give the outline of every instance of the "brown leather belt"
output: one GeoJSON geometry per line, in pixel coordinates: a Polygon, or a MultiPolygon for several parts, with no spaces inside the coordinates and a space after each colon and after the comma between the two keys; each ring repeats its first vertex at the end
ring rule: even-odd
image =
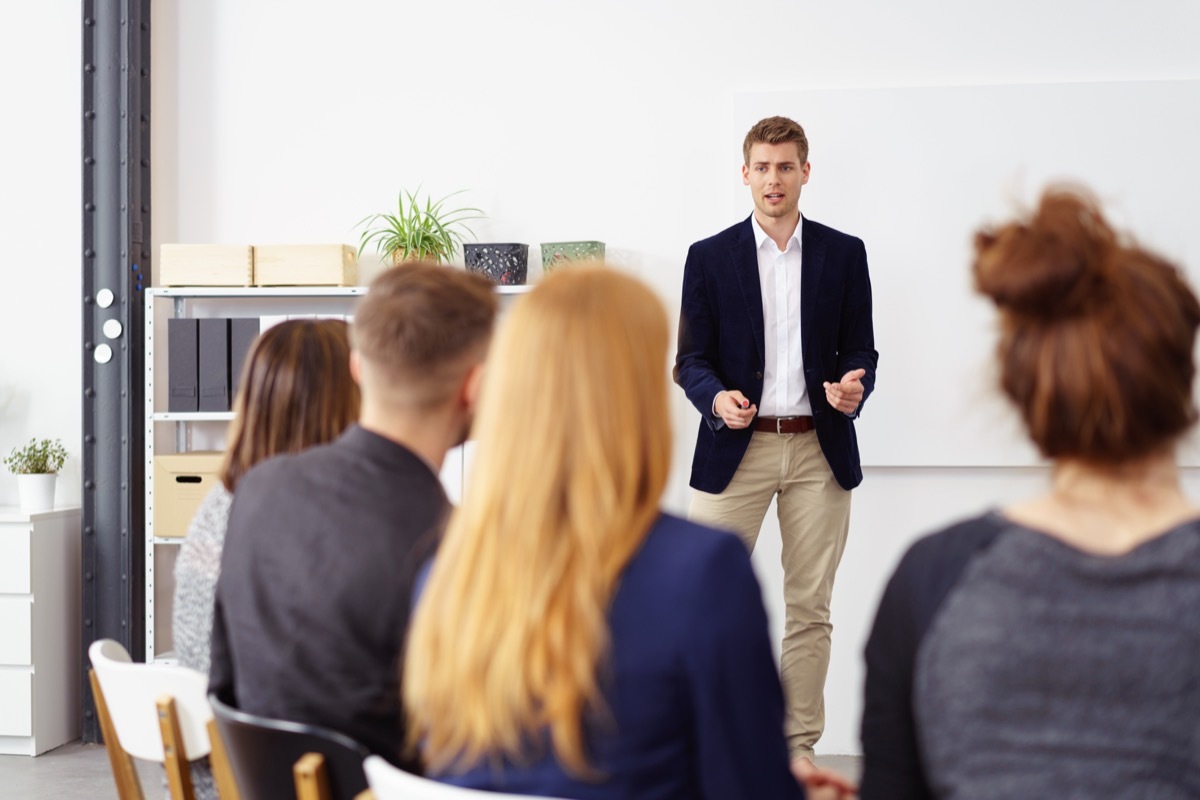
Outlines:
{"type": "Polygon", "coordinates": [[[757,416],[752,424],[754,431],[782,434],[792,434],[805,433],[813,430],[815,428],[812,416],[774,417],[757,416]]]}

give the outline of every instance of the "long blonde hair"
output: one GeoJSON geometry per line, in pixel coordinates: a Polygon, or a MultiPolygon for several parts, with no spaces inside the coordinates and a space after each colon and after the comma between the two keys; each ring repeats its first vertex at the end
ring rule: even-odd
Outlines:
{"type": "Polygon", "coordinates": [[[548,729],[555,754],[565,767],[578,775],[589,775],[583,718],[604,711],[599,674],[608,645],[608,608],[621,573],[654,522],[669,470],[671,442],[666,373],[669,328],[662,304],[642,282],[607,267],[573,267],[555,272],[514,305],[500,331],[488,366],[476,428],[478,451],[462,507],[453,514],[412,625],[402,685],[412,741],[420,743],[432,771],[468,768],[483,759],[503,755],[518,757],[548,729]]]}

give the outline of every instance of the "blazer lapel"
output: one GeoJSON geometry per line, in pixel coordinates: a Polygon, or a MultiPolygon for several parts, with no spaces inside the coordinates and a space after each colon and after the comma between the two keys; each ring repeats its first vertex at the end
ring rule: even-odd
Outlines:
{"type": "Polygon", "coordinates": [[[741,290],[756,348],[759,355],[760,363],[765,363],[764,344],[764,317],[761,288],[753,227],[749,217],[739,228],[739,234],[731,249],[731,261],[741,290]]]}
{"type": "Polygon", "coordinates": [[[805,365],[815,365],[816,353],[810,354],[810,333],[816,323],[818,295],[821,275],[825,264],[826,249],[825,244],[815,225],[805,220],[802,226],[801,245],[802,249],[801,282],[801,340],[805,365]]]}

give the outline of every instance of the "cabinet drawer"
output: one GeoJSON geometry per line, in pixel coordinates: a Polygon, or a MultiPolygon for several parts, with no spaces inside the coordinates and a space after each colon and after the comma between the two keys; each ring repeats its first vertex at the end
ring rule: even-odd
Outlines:
{"type": "Polygon", "coordinates": [[[30,573],[31,567],[30,550],[31,532],[29,524],[0,524],[0,593],[30,594],[30,573]]]}
{"type": "Polygon", "coordinates": [[[32,603],[28,597],[0,597],[0,665],[28,665],[32,664],[31,653],[32,603]]]}
{"type": "Polygon", "coordinates": [[[32,736],[32,673],[28,668],[0,667],[0,736],[32,736]]]}

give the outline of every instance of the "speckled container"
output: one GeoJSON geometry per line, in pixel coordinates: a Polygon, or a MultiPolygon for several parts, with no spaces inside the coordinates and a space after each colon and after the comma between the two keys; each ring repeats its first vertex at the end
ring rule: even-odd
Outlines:
{"type": "Polygon", "coordinates": [[[541,243],[541,250],[543,271],[549,272],[560,266],[575,262],[586,261],[602,261],[605,256],[605,243],[598,241],[569,241],[559,242],[541,243]]]}
{"type": "Polygon", "coordinates": [[[467,270],[483,275],[498,285],[524,285],[527,278],[529,245],[518,243],[466,243],[464,247],[464,257],[467,270]]]}

